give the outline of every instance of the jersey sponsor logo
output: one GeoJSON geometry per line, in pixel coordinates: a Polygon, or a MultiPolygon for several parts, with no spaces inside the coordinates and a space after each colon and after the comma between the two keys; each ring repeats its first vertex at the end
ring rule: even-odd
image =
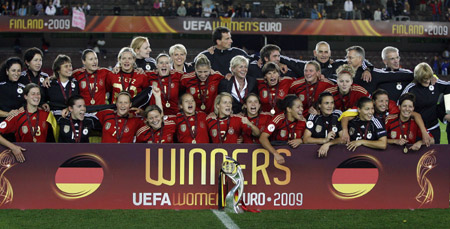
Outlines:
{"type": "Polygon", "coordinates": [[[0,123],[0,129],[3,129],[7,127],[7,123],[4,121],[0,123]]]}
{"type": "Polygon", "coordinates": [[[23,133],[26,134],[28,133],[28,127],[26,126],[22,126],[22,128],[21,128],[23,133]]]}
{"type": "Polygon", "coordinates": [[[68,125],[64,125],[63,131],[65,132],[63,133],[69,133],[70,129],[70,126],[68,125]]]}
{"type": "Polygon", "coordinates": [[[187,125],[183,124],[180,126],[180,130],[183,132],[185,132],[187,127],[185,126],[187,125]]]}
{"type": "Polygon", "coordinates": [[[71,84],[72,91],[76,90],[75,89],[75,83],[73,81],[71,84]]]}
{"type": "MultiPolygon", "coordinates": [[[[307,128],[312,128],[314,124],[313,123],[312,121],[308,121],[307,124],[307,128]]],[[[319,131],[318,130],[318,132],[319,132],[319,131]]]]}
{"type": "Polygon", "coordinates": [[[316,132],[319,133],[322,131],[322,126],[321,125],[317,125],[315,129],[316,132]]]}
{"type": "Polygon", "coordinates": [[[43,83],[45,79],[42,77],[40,77],[40,82],[43,83]]]}
{"type": "Polygon", "coordinates": [[[84,130],[83,128],[83,135],[88,135],[89,131],[86,127],[84,130]]]}
{"type": "Polygon", "coordinates": [[[271,133],[272,132],[275,130],[275,125],[274,124],[270,124],[268,127],[268,129],[271,133]]]}
{"type": "Polygon", "coordinates": [[[397,132],[395,131],[391,131],[391,138],[394,139],[397,137],[397,132]]]}
{"type": "Polygon", "coordinates": [[[368,140],[369,139],[372,139],[372,133],[369,132],[367,135],[368,140]]]}

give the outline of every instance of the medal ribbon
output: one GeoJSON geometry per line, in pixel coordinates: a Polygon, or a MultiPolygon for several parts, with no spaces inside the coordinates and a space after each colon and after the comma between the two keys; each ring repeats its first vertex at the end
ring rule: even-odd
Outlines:
{"type": "Polygon", "coordinates": [[[122,130],[121,129],[120,134],[118,130],[119,130],[119,126],[118,122],[119,118],[117,114],[116,113],[115,119],[116,129],[117,133],[116,138],[118,142],[120,142],[126,128],[126,123],[127,125],[128,118],[125,118],[125,122],[124,122],[122,130]]]}
{"type": "Polygon", "coordinates": [[[78,135],[76,132],[75,127],[73,122],[72,117],[70,117],[70,121],[71,129],[74,135],[74,139],[76,143],[80,143],[82,134],[83,123],[80,119],[80,126],[79,124],[78,135]]]}
{"type": "Polygon", "coordinates": [[[286,128],[288,131],[288,139],[290,140],[294,139],[295,133],[295,125],[294,128],[291,129],[290,126],[290,124],[298,122],[296,121],[295,121],[291,123],[289,123],[287,116],[287,114],[285,114],[285,120],[286,128]]]}
{"type": "MultiPolygon", "coordinates": [[[[95,71],[94,76],[94,84],[92,89],[90,86],[90,81],[89,77],[90,78],[87,73],[86,71],[85,76],[88,86],[88,89],[91,99],[94,100],[95,93],[97,82],[97,71],[95,71]]],[[[123,82],[123,77],[122,80],[122,88],[124,87],[123,82]]],[[[130,83],[131,85],[131,80],[130,83]]]]}
{"type": "Polygon", "coordinates": [[[411,123],[411,119],[410,119],[406,122],[402,122],[399,116],[398,121],[401,134],[401,137],[399,138],[405,137],[406,140],[408,140],[407,133],[411,132],[410,131],[411,123]],[[404,132],[403,128],[403,124],[406,124],[408,127],[406,132],[404,132]]]}
{"type": "Polygon", "coordinates": [[[39,112],[37,111],[35,112],[36,116],[36,122],[33,128],[31,121],[31,117],[34,113],[30,116],[30,115],[25,107],[25,113],[27,117],[27,121],[30,128],[30,132],[31,132],[33,138],[35,138],[38,128],[39,122],[39,112]]]}
{"type": "Polygon", "coordinates": [[[366,138],[368,131],[369,126],[371,122],[372,121],[368,121],[366,126],[365,127],[365,131],[363,135],[363,132],[360,127],[358,127],[358,131],[360,134],[362,138],[362,139],[366,139],[366,138]]]}
{"type": "MultiPolygon", "coordinates": [[[[151,135],[152,143],[156,143],[155,142],[156,133],[160,131],[160,135],[159,139],[157,143],[161,143],[162,140],[164,136],[163,134],[164,126],[164,122],[163,120],[161,126],[158,130],[154,131],[152,127],[150,127],[151,131],[151,135]]],[[[150,136],[148,140],[147,138],[147,142],[150,138],[150,136]]]]}
{"type": "Polygon", "coordinates": [[[310,98],[309,94],[310,88],[308,83],[306,81],[306,92],[307,106],[310,107],[312,106],[314,98],[316,94],[317,90],[317,88],[319,84],[318,82],[315,83],[314,90],[313,89],[314,93],[312,94],[312,98],[310,98]]]}
{"type": "Polygon", "coordinates": [[[271,109],[275,109],[276,103],[278,99],[277,96],[279,93],[279,86],[280,82],[278,82],[276,86],[276,89],[275,96],[276,97],[272,98],[272,94],[270,89],[268,85],[266,85],[267,91],[268,89],[269,99],[269,103],[271,107],[271,109]]]}
{"type": "Polygon", "coordinates": [[[226,117],[228,118],[227,120],[227,124],[226,131],[223,137],[221,135],[220,122],[220,120],[221,122],[220,117],[217,122],[218,132],[220,143],[223,143],[223,140],[224,142],[228,133],[228,130],[230,125],[231,117],[226,117]]]}
{"type": "Polygon", "coordinates": [[[170,99],[171,90],[171,86],[172,82],[171,75],[168,75],[168,82],[167,91],[166,93],[165,87],[163,88],[164,85],[163,84],[161,79],[162,78],[158,76],[158,81],[161,93],[162,94],[164,99],[165,99],[166,103],[168,103],[170,99]]]}
{"type": "MultiPolygon", "coordinates": [[[[245,98],[248,93],[248,84],[247,86],[246,90],[245,88],[244,96],[243,98],[241,97],[240,92],[238,89],[237,84],[237,80],[235,79],[234,87],[237,93],[240,103],[242,104],[244,103],[243,99],[244,98],[245,98]]],[[[245,82],[244,83],[245,85],[245,82]]]]}
{"type": "Polygon", "coordinates": [[[338,93],[340,100],[342,104],[343,110],[341,111],[346,111],[347,109],[346,104],[345,104],[343,99],[345,98],[343,97],[348,97],[348,101],[346,102],[349,102],[351,97],[351,89],[348,94],[344,95],[342,95],[338,90],[338,93]]]}
{"type": "Polygon", "coordinates": [[[195,122],[194,120],[194,126],[195,128],[193,129],[189,121],[187,116],[183,113],[183,116],[187,126],[190,134],[193,140],[195,140],[196,137],[198,133],[198,122],[197,113],[195,113],[194,118],[195,122]]]}
{"type": "Polygon", "coordinates": [[[205,104],[206,100],[206,95],[208,91],[209,77],[208,77],[205,83],[205,88],[203,91],[201,88],[201,81],[202,80],[198,79],[197,83],[202,104],[205,104]]]}
{"type": "MultiPolygon", "coordinates": [[[[64,102],[66,103],[68,99],[68,98],[65,92],[65,89],[62,84],[59,78],[58,80],[57,80],[61,90],[62,94],[64,98],[64,102]]],[[[72,92],[71,94],[72,90],[72,85],[71,87],[72,81],[71,83],[69,79],[67,85],[69,88],[69,97],[70,99],[72,92]]]]}
{"type": "MultiPolygon", "coordinates": [[[[253,118],[250,118],[247,116],[252,123],[254,123],[257,128],[259,129],[259,125],[260,117],[259,115],[253,118]],[[251,121],[256,121],[254,122],[251,121]]],[[[254,143],[256,142],[254,138],[252,138],[252,139],[254,143]]]]}
{"type": "MultiPolygon", "coordinates": [[[[134,69],[131,73],[131,76],[127,89],[125,90],[125,79],[122,71],[120,74],[121,78],[122,91],[126,91],[129,92],[129,90],[132,84],[132,81],[134,77],[134,69]]],[[[94,91],[95,93],[95,88],[94,91]]]]}

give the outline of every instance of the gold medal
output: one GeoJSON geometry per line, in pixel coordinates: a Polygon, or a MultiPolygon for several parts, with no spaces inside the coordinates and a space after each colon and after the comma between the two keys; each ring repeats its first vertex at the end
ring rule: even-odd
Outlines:
{"type": "Polygon", "coordinates": [[[201,110],[205,110],[206,107],[203,103],[201,106],[201,110]]]}
{"type": "Polygon", "coordinates": [[[196,144],[196,140],[195,139],[191,142],[194,144],[196,144]]]}
{"type": "Polygon", "coordinates": [[[166,102],[166,107],[169,108],[170,108],[170,103],[168,102],[166,102]]]}
{"type": "Polygon", "coordinates": [[[93,99],[92,98],[90,102],[92,106],[93,105],[95,104],[95,100],[93,99]]]}
{"type": "Polygon", "coordinates": [[[270,112],[273,116],[275,113],[275,109],[273,107],[270,112]]]}
{"type": "Polygon", "coordinates": [[[36,144],[37,140],[34,136],[33,138],[33,142],[35,142],[36,144]]]}
{"type": "Polygon", "coordinates": [[[408,153],[408,148],[405,146],[403,150],[403,151],[405,154],[408,153]]]}

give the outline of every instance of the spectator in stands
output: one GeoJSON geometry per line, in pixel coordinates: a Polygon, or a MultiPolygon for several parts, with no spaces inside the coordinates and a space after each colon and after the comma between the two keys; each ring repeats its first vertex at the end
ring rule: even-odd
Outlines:
{"type": "Polygon", "coordinates": [[[326,2],[325,6],[326,10],[330,12],[331,8],[332,10],[333,2],[335,0],[326,0],[326,2]]]}
{"type": "Polygon", "coordinates": [[[393,14],[394,16],[398,16],[401,15],[401,14],[403,10],[403,6],[401,2],[397,0],[393,0],[393,14]]]}
{"type": "Polygon", "coordinates": [[[265,11],[264,9],[261,9],[260,14],[259,13],[258,18],[267,18],[267,14],[266,16],[265,11]]]}
{"type": "Polygon", "coordinates": [[[211,17],[212,12],[214,8],[214,6],[209,3],[207,3],[205,7],[203,9],[202,17],[206,17],[207,18],[211,17]]]}
{"type": "Polygon", "coordinates": [[[45,10],[45,14],[49,16],[54,16],[56,13],[56,7],[54,6],[52,1],[50,1],[45,10]]]}
{"type": "Polygon", "coordinates": [[[161,4],[159,0],[155,0],[153,4],[153,9],[152,7],[153,11],[152,9],[153,12],[153,15],[158,16],[162,15],[161,14],[161,4]]]}
{"type": "Polygon", "coordinates": [[[247,18],[251,18],[252,16],[251,8],[249,3],[246,3],[244,10],[244,17],[247,18]]]}
{"type": "Polygon", "coordinates": [[[394,15],[393,14],[394,8],[394,0],[389,0],[387,1],[387,5],[386,9],[390,16],[394,15]]]}
{"type": "Polygon", "coordinates": [[[445,20],[446,22],[450,22],[450,8],[447,8],[447,12],[445,14],[445,20]]]}
{"type": "Polygon", "coordinates": [[[2,3],[2,7],[1,11],[2,10],[1,14],[4,15],[9,15],[10,11],[9,13],[9,1],[4,2],[2,3]]]}
{"type": "Polygon", "coordinates": [[[235,7],[235,17],[238,18],[242,17],[243,9],[241,3],[237,3],[239,4],[235,7]]]}
{"type": "Polygon", "coordinates": [[[448,74],[448,69],[450,65],[449,62],[449,60],[444,60],[442,63],[441,67],[441,71],[443,76],[447,76],[448,74]]]}
{"type": "Polygon", "coordinates": [[[167,11],[167,15],[173,17],[177,16],[177,7],[175,2],[172,2],[168,8],[167,11]]]}
{"type": "Polygon", "coordinates": [[[18,16],[26,16],[27,14],[27,7],[26,9],[25,4],[22,3],[21,5],[21,9],[20,7],[18,11],[18,16]]]}
{"type": "Polygon", "coordinates": [[[31,0],[29,0],[27,4],[26,10],[27,14],[27,16],[30,16],[35,14],[35,7],[33,5],[31,0]]]}
{"type": "Polygon", "coordinates": [[[411,7],[408,0],[405,0],[404,3],[404,7],[403,14],[407,16],[409,16],[411,13],[411,7]]]}
{"type": "Polygon", "coordinates": [[[60,15],[62,14],[61,9],[61,4],[60,0],[54,0],[53,3],[53,4],[56,8],[56,15],[60,15]]]}
{"type": "Polygon", "coordinates": [[[362,13],[363,15],[363,19],[366,20],[372,20],[372,12],[370,7],[371,6],[367,4],[365,8],[364,8],[362,13]]]}
{"type": "Polygon", "coordinates": [[[320,17],[319,18],[320,13],[318,11],[317,6],[318,5],[314,4],[312,9],[311,10],[311,17],[309,18],[314,19],[319,19],[320,17]]]}
{"type": "Polygon", "coordinates": [[[441,1],[439,0],[438,1],[434,0],[431,2],[429,2],[429,6],[432,8],[432,17],[433,21],[438,21],[440,20],[441,10],[441,1]]]}
{"type": "Polygon", "coordinates": [[[346,14],[345,17],[346,20],[353,19],[353,4],[352,0],[346,0],[344,4],[344,10],[346,14]]]}
{"type": "Polygon", "coordinates": [[[420,0],[419,10],[422,12],[425,12],[426,11],[427,1],[425,0],[420,0]]]}
{"type": "Polygon", "coordinates": [[[181,3],[177,10],[177,14],[178,16],[182,16],[182,17],[186,16],[187,12],[187,9],[185,7],[185,1],[181,1],[181,3]]]}
{"type": "Polygon", "coordinates": [[[196,12],[195,6],[191,4],[193,3],[189,2],[187,4],[187,12],[186,16],[193,17],[195,14],[195,10],[196,12]]]}
{"type": "Polygon", "coordinates": [[[82,7],[83,11],[85,14],[85,15],[89,15],[91,8],[91,6],[86,2],[84,2],[82,7]]]}
{"type": "MultiPolygon", "coordinates": [[[[70,8],[66,5],[64,5],[62,9],[62,15],[69,15],[70,13],[70,8]]],[[[114,13],[114,15],[120,15],[120,7],[116,7],[118,6],[114,7],[113,11],[114,13]]]]}
{"type": "Polygon", "coordinates": [[[381,20],[384,21],[385,21],[390,19],[390,14],[388,12],[385,8],[383,8],[381,16],[381,20]]]}
{"type": "Polygon", "coordinates": [[[302,3],[298,3],[298,6],[296,10],[295,17],[298,18],[305,18],[305,12],[302,6],[302,3]]]}
{"type": "Polygon", "coordinates": [[[37,15],[41,13],[39,12],[43,12],[44,8],[44,7],[41,0],[38,0],[35,6],[35,14],[37,15]]]}
{"type": "Polygon", "coordinates": [[[322,17],[319,19],[327,19],[328,16],[326,11],[325,8],[323,8],[320,16],[322,17]]]}
{"type": "Polygon", "coordinates": [[[202,15],[202,10],[203,12],[202,5],[200,3],[196,3],[195,6],[195,13],[194,17],[201,17],[202,15]]]}
{"type": "Polygon", "coordinates": [[[16,16],[17,14],[17,9],[16,2],[14,1],[12,1],[10,7],[9,12],[10,10],[10,15],[12,16],[16,16]]]}
{"type": "Polygon", "coordinates": [[[381,21],[382,16],[382,12],[381,12],[380,8],[377,8],[374,12],[374,13],[373,17],[374,21],[381,21]]]}
{"type": "Polygon", "coordinates": [[[274,9],[275,13],[275,17],[278,18],[281,16],[281,10],[284,5],[280,0],[279,2],[277,2],[274,9]]]}
{"type": "Polygon", "coordinates": [[[431,66],[433,70],[434,74],[439,74],[440,72],[440,68],[441,64],[440,63],[439,58],[436,54],[433,58],[432,63],[431,61],[431,66]]]}
{"type": "Polygon", "coordinates": [[[354,8],[353,19],[356,20],[361,20],[362,18],[361,11],[356,5],[354,8]]]}

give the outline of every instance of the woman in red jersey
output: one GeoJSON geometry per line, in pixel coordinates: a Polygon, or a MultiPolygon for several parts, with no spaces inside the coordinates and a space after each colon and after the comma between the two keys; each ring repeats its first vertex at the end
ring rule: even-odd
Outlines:
{"type": "Polygon", "coordinates": [[[151,85],[155,86],[161,89],[161,96],[163,108],[164,115],[175,115],[179,112],[178,105],[179,87],[182,73],[171,69],[172,60],[167,54],[163,53],[158,55],[156,59],[157,65],[156,71],[147,72],[151,85]]]}
{"type": "Polygon", "coordinates": [[[331,87],[325,90],[326,91],[331,92],[334,98],[335,104],[335,108],[339,110],[344,111],[355,106],[360,97],[368,97],[369,93],[362,87],[353,83],[353,79],[355,74],[355,70],[349,65],[345,64],[336,69],[337,75],[337,85],[331,87]]]}
{"type": "Polygon", "coordinates": [[[175,122],[171,119],[165,119],[161,108],[155,105],[151,105],[146,108],[145,113],[146,120],[145,121],[146,125],[140,128],[137,133],[137,137],[136,141],[139,143],[173,143],[174,141],[176,130],[176,126],[175,122]]]}
{"type": "MultiPolygon", "coordinates": [[[[416,151],[420,149],[422,145],[426,144],[422,140],[422,133],[412,114],[413,114],[415,105],[415,95],[411,93],[406,93],[401,95],[399,99],[399,105],[400,113],[394,114],[388,116],[386,122],[386,128],[388,139],[388,143],[403,146],[405,146],[402,152],[407,153],[409,149],[416,151]],[[414,144],[411,146],[407,148],[406,144],[414,144]]],[[[431,144],[434,144],[434,140],[431,136],[431,144]]],[[[427,135],[432,136],[428,132],[427,135]]]]}
{"type": "Polygon", "coordinates": [[[204,112],[200,111],[196,111],[196,103],[193,96],[188,93],[184,93],[180,98],[179,104],[181,110],[174,119],[177,127],[176,130],[177,142],[182,143],[209,143],[209,138],[207,124],[207,116],[204,112]]]}
{"type": "Polygon", "coordinates": [[[297,96],[293,95],[289,95],[280,102],[280,110],[285,111],[273,117],[260,137],[260,141],[262,146],[274,155],[275,160],[280,164],[285,163],[284,157],[279,154],[269,140],[270,136],[272,141],[281,141],[285,142],[293,148],[297,148],[301,144],[303,143],[302,138],[306,125],[304,119],[302,115],[303,109],[301,100],[297,96]]]}
{"type": "Polygon", "coordinates": [[[115,102],[117,99],[119,93],[123,91],[128,92],[132,98],[149,86],[148,77],[144,74],[140,74],[135,71],[136,63],[136,53],[132,49],[128,47],[123,47],[120,51],[118,55],[118,61],[120,69],[119,73],[109,73],[107,77],[107,91],[111,93],[111,101],[115,102]]]}
{"type": "Polygon", "coordinates": [[[110,109],[98,112],[96,115],[101,123],[103,127],[102,132],[102,143],[132,143],[134,139],[136,133],[138,129],[144,125],[142,119],[137,117],[131,117],[130,113],[131,105],[131,96],[128,92],[124,91],[118,93],[117,97],[116,106],[116,111],[110,109]]]}
{"type": "MultiPolygon", "coordinates": [[[[47,112],[38,108],[41,97],[39,86],[33,83],[29,83],[24,90],[24,97],[26,101],[26,105],[20,109],[17,115],[8,117],[7,119],[0,124],[0,134],[13,133],[15,133],[16,141],[19,142],[46,142],[48,130],[51,124],[56,122],[51,112],[47,112]]],[[[25,159],[22,153],[25,149],[12,143],[4,138],[0,135],[0,143],[11,150],[14,155],[19,162],[23,162],[25,159]]]]}
{"type": "Polygon", "coordinates": [[[79,93],[84,99],[86,105],[101,105],[106,104],[106,83],[109,70],[105,68],[99,68],[97,55],[94,50],[90,49],[85,49],[82,54],[82,62],[84,67],[80,69],[74,70],[72,76],[78,81],[79,87],[79,93]]]}
{"type": "Polygon", "coordinates": [[[321,69],[320,64],[316,61],[310,61],[306,63],[304,70],[304,78],[299,79],[294,82],[291,87],[290,93],[295,94],[300,98],[303,104],[304,109],[303,114],[306,118],[308,114],[320,114],[314,107],[315,102],[317,101],[320,94],[325,90],[333,86],[330,80],[320,81],[319,78],[321,74],[321,69]]]}
{"type": "Polygon", "coordinates": [[[183,75],[181,79],[181,85],[184,90],[188,93],[192,94],[195,100],[196,104],[196,111],[202,111],[208,114],[214,111],[214,100],[218,93],[218,87],[221,80],[225,78],[218,72],[213,72],[211,69],[211,65],[209,59],[205,55],[201,54],[197,57],[195,64],[195,72],[183,75]]]}
{"type": "Polygon", "coordinates": [[[259,143],[259,138],[261,133],[265,128],[268,122],[272,119],[272,115],[267,112],[261,113],[261,103],[259,98],[255,93],[250,93],[244,100],[243,116],[247,118],[250,122],[250,124],[243,127],[243,131],[242,135],[243,139],[243,143],[259,143]]]}
{"type": "Polygon", "coordinates": [[[248,118],[232,114],[232,102],[233,100],[231,94],[223,92],[216,97],[215,102],[215,108],[214,115],[211,115],[208,119],[208,130],[210,137],[212,143],[237,143],[241,136],[243,125],[249,125],[251,124],[248,118]]]}
{"type": "Polygon", "coordinates": [[[267,62],[262,69],[263,79],[258,79],[257,82],[259,94],[259,97],[261,101],[261,110],[264,112],[270,112],[272,116],[281,111],[276,107],[277,101],[281,101],[288,95],[290,87],[294,81],[291,77],[281,77],[281,71],[277,63],[271,62],[267,62]]]}

